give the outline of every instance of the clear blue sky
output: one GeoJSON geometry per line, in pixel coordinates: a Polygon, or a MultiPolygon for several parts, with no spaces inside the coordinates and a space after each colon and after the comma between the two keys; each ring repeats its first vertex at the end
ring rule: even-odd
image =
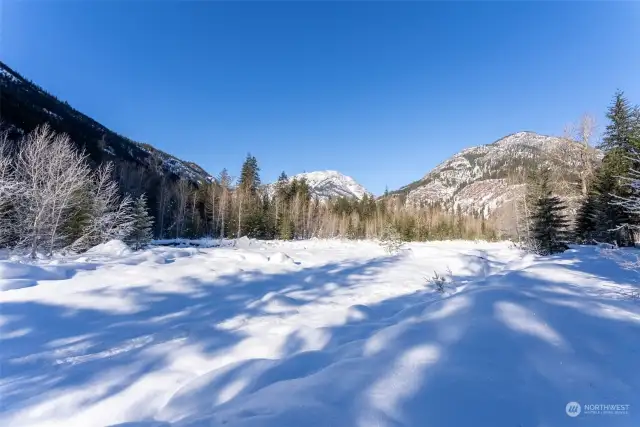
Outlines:
{"type": "Polygon", "coordinates": [[[289,174],[322,169],[336,169],[355,178],[375,194],[416,180],[441,161],[464,147],[488,143],[521,129],[560,135],[565,123],[578,118],[584,112],[594,113],[603,126],[603,114],[616,88],[624,89],[632,102],[640,103],[640,3],[546,2],[542,3],[324,2],[235,2],[58,1],[20,2],[5,0],[1,5],[1,58],[28,78],[115,131],[197,163],[214,174],[225,166],[236,175],[247,152],[254,154],[261,165],[263,182],[274,180],[282,169],[289,174]]]}

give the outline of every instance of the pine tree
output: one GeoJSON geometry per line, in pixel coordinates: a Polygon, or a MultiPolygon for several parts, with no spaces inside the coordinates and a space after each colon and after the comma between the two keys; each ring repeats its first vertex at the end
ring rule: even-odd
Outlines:
{"type": "Polygon", "coordinates": [[[535,248],[541,255],[549,255],[554,253],[563,252],[567,247],[565,243],[566,235],[567,220],[563,212],[565,207],[559,197],[553,195],[550,183],[550,173],[548,169],[540,170],[538,190],[540,195],[534,203],[532,216],[531,217],[533,237],[535,248]]]}
{"type": "Polygon", "coordinates": [[[260,169],[257,162],[257,159],[249,153],[246,158],[242,166],[241,172],[239,180],[239,186],[241,190],[247,193],[254,195],[261,183],[259,173],[260,169]]]}
{"type": "Polygon", "coordinates": [[[622,92],[618,91],[614,96],[614,100],[608,111],[607,116],[610,121],[605,130],[601,147],[606,152],[599,172],[596,176],[594,188],[597,195],[596,208],[596,237],[607,242],[614,242],[618,245],[625,246],[633,244],[633,235],[630,231],[630,227],[636,225],[638,218],[631,218],[618,203],[619,200],[630,198],[632,190],[626,183],[629,176],[633,169],[638,169],[639,164],[631,160],[640,149],[640,122],[637,108],[632,108],[622,92]]]}
{"type": "Polygon", "coordinates": [[[609,123],[606,127],[600,147],[605,153],[602,167],[606,169],[615,177],[618,184],[614,190],[614,194],[621,197],[625,196],[624,191],[619,185],[622,177],[626,177],[633,165],[630,159],[640,148],[640,140],[638,137],[638,128],[636,116],[636,111],[632,108],[622,92],[618,91],[614,96],[614,100],[607,113],[609,123]]]}
{"type": "Polygon", "coordinates": [[[631,107],[623,92],[618,90],[614,96],[613,102],[606,115],[610,122],[606,127],[603,137],[603,141],[600,148],[608,152],[620,148],[623,152],[628,153],[640,147],[635,146],[636,117],[636,113],[635,109],[631,107]]]}
{"type": "Polygon", "coordinates": [[[142,194],[135,200],[133,208],[133,226],[132,231],[128,237],[127,242],[136,251],[151,242],[152,238],[152,231],[154,222],[152,217],[149,213],[147,207],[147,199],[145,194],[142,194]]]}
{"type": "Polygon", "coordinates": [[[619,246],[627,246],[633,243],[632,237],[626,225],[624,225],[629,223],[629,218],[625,211],[620,205],[616,204],[616,192],[619,192],[618,180],[613,174],[611,169],[603,166],[597,176],[594,186],[595,200],[595,221],[596,225],[595,236],[597,240],[613,243],[619,246]]]}
{"type": "Polygon", "coordinates": [[[591,191],[584,199],[578,209],[576,216],[573,233],[574,233],[574,238],[579,242],[587,243],[592,241],[594,239],[597,228],[596,216],[597,210],[597,196],[591,191]]]}

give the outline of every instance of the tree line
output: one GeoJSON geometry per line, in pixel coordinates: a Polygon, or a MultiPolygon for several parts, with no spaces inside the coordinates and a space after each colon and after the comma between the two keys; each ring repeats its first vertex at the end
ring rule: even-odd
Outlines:
{"type": "Polygon", "coordinates": [[[262,186],[257,158],[249,154],[242,165],[239,177],[235,180],[226,169],[208,182],[195,183],[184,178],[176,180],[164,172],[161,163],[150,175],[146,169],[127,163],[93,165],[87,155],[76,147],[66,134],[56,133],[46,123],[18,140],[9,139],[9,132],[0,132],[0,246],[23,251],[35,258],[38,254],[51,255],[55,250],[81,252],[95,245],[114,239],[122,239],[136,248],[143,247],[154,238],[234,238],[242,236],[264,239],[344,238],[359,239],[382,237],[391,227],[404,241],[454,238],[473,239],[496,237],[492,224],[482,216],[462,214],[459,209],[453,215],[437,205],[418,207],[405,205],[401,198],[393,197],[378,199],[366,194],[361,200],[344,198],[321,200],[314,195],[306,180],[287,177],[284,171],[273,186],[262,186]]]}
{"type": "MultiPolygon", "coordinates": [[[[586,167],[580,173],[582,184],[582,197],[572,225],[569,220],[566,205],[553,191],[549,170],[543,169],[532,172],[528,178],[526,195],[521,203],[529,208],[521,226],[525,231],[526,243],[536,251],[545,254],[560,252],[566,248],[566,242],[590,243],[605,242],[620,246],[633,246],[638,238],[637,231],[640,224],[640,134],[640,106],[632,106],[622,91],[617,91],[606,115],[608,122],[602,136],[602,141],[598,147],[603,153],[603,161],[594,167],[586,167]]],[[[588,141],[594,125],[593,120],[585,120],[578,128],[578,136],[588,141]]],[[[591,149],[587,143],[584,151],[591,149]]]]}
{"type": "Polygon", "coordinates": [[[196,238],[206,236],[217,238],[236,238],[242,236],[263,239],[278,239],[335,238],[367,239],[380,237],[387,224],[391,224],[405,240],[424,240],[454,238],[477,239],[481,238],[492,239],[496,237],[492,223],[479,215],[465,215],[458,209],[454,215],[437,205],[418,207],[406,205],[401,198],[385,198],[377,199],[366,193],[362,199],[340,197],[321,200],[315,195],[305,179],[289,178],[283,171],[274,185],[268,186],[262,185],[258,160],[249,153],[242,165],[239,177],[234,181],[225,168],[215,180],[190,187],[184,179],[175,184],[170,204],[174,213],[166,212],[171,219],[169,229],[159,231],[159,236],[196,238]]]}

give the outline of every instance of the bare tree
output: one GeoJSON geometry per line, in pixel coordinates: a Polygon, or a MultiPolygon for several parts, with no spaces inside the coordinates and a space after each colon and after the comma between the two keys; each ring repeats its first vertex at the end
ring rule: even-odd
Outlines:
{"type": "Polygon", "coordinates": [[[581,153],[582,163],[586,166],[580,173],[582,188],[582,193],[585,198],[587,194],[588,180],[592,177],[594,168],[593,161],[594,155],[591,140],[596,128],[596,120],[591,114],[585,114],[581,117],[577,132],[578,139],[583,145],[583,152],[581,153]]]}
{"type": "Polygon", "coordinates": [[[66,240],[60,229],[63,222],[80,201],[76,196],[88,183],[90,174],[85,154],[77,151],[66,134],[55,134],[46,124],[37,128],[24,138],[16,158],[15,167],[16,178],[24,187],[19,196],[14,198],[14,216],[13,221],[19,237],[18,246],[28,248],[32,258],[36,257],[38,250],[46,246],[46,250],[49,254],[66,240]]]}
{"type": "Polygon", "coordinates": [[[12,236],[14,232],[11,220],[11,209],[12,201],[16,194],[20,194],[19,183],[15,178],[12,166],[12,160],[10,151],[7,131],[3,130],[0,133],[0,245],[5,244],[12,236]]]}
{"type": "Polygon", "coordinates": [[[241,238],[241,230],[242,210],[242,206],[243,198],[242,189],[238,188],[235,193],[236,195],[238,206],[238,215],[237,234],[237,238],[241,238]]]}
{"type": "Polygon", "coordinates": [[[225,237],[225,218],[229,201],[229,195],[231,183],[233,179],[228,173],[226,169],[223,169],[219,175],[218,180],[219,185],[221,190],[219,205],[220,219],[220,237],[221,239],[225,237]]]}
{"type": "Polygon", "coordinates": [[[205,214],[209,217],[211,225],[211,230],[212,236],[215,236],[216,230],[216,209],[217,187],[214,181],[211,183],[206,185],[205,190],[205,214]]]}
{"type": "Polygon", "coordinates": [[[164,167],[164,162],[160,156],[156,154],[152,154],[149,158],[149,163],[159,177],[159,189],[157,201],[157,213],[158,217],[157,219],[158,235],[160,239],[164,238],[165,228],[165,219],[169,203],[171,199],[171,195],[170,182],[167,178],[164,167]]]}
{"type": "Polygon", "coordinates": [[[175,188],[176,201],[175,214],[175,237],[178,238],[183,237],[186,220],[187,211],[186,211],[190,193],[190,183],[182,177],[178,182],[175,188]]]}

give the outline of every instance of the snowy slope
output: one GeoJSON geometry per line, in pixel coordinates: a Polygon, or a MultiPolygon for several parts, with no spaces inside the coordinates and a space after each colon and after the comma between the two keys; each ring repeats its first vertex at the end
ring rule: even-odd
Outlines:
{"type": "Polygon", "coordinates": [[[441,163],[419,180],[394,192],[406,194],[410,203],[437,203],[454,208],[460,207],[464,212],[492,212],[505,203],[513,199],[520,186],[512,183],[508,177],[545,165],[564,178],[569,184],[565,196],[570,198],[580,194],[580,172],[584,170],[588,162],[595,163],[601,157],[601,153],[592,149],[587,152],[582,144],[562,138],[542,135],[532,132],[519,132],[503,138],[490,144],[465,149],[441,163]]]}
{"type": "Polygon", "coordinates": [[[638,289],[636,273],[624,270],[593,248],[577,248],[559,256],[543,258],[523,254],[504,243],[447,242],[409,245],[397,256],[388,256],[375,243],[327,241],[259,242],[242,239],[233,246],[205,249],[160,247],[132,254],[119,244],[108,244],[80,257],[34,266],[6,260],[0,262],[1,292],[0,377],[0,426],[256,426],[268,427],[297,426],[511,426],[639,426],[640,303],[631,297],[638,289]],[[586,405],[577,420],[567,415],[564,407],[573,400],[582,405],[601,404],[631,405],[628,414],[610,415],[589,414],[586,405]],[[444,275],[450,268],[453,278],[445,296],[437,293],[424,279],[435,270],[444,275]]]}
{"type": "MultiPolygon", "coordinates": [[[[312,191],[312,196],[317,196],[321,201],[330,198],[344,197],[361,199],[366,194],[370,194],[363,186],[358,183],[351,177],[334,170],[327,170],[323,171],[319,171],[303,173],[289,177],[289,180],[295,179],[299,180],[306,179],[312,191]]],[[[267,185],[267,192],[272,195],[275,190],[275,183],[267,185]]]]}

